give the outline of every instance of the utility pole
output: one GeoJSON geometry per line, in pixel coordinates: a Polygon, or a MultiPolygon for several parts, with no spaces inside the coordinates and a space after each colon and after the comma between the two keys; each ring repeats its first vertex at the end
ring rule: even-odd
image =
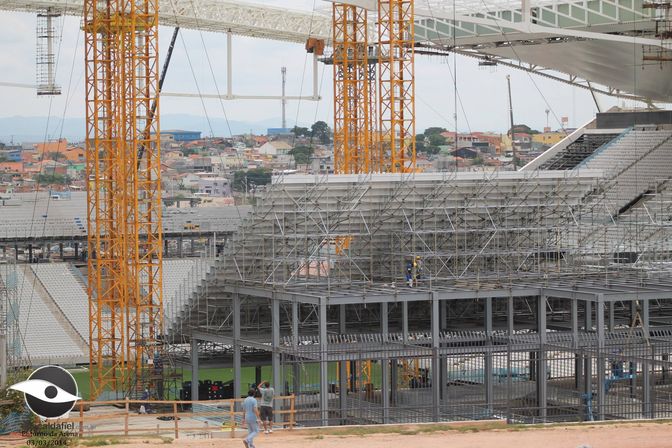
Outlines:
{"type": "Polygon", "coordinates": [[[286,67],[282,67],[281,69],[282,79],[282,129],[286,129],[287,126],[286,121],[286,106],[287,102],[286,97],[286,71],[287,71],[286,67]]]}
{"type": "Polygon", "coordinates": [[[511,88],[510,75],[506,76],[508,88],[509,107],[510,121],[510,126],[511,140],[513,155],[513,159],[514,171],[517,171],[517,162],[518,158],[514,140],[514,124],[513,109],[511,88]]]}

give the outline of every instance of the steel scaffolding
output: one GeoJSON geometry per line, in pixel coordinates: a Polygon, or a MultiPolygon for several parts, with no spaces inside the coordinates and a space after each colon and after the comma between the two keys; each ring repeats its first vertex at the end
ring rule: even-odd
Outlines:
{"type": "MultiPolygon", "coordinates": [[[[176,357],[196,371],[201,364],[233,367],[235,396],[242,392],[238,373],[243,365],[271,365],[275,389],[296,394],[300,422],[307,425],[436,421],[481,418],[504,418],[521,423],[663,416],[672,413],[672,400],[667,400],[672,336],[665,329],[672,321],[672,285],[662,249],[654,262],[622,262],[626,252],[616,239],[628,232],[634,241],[637,219],[617,221],[587,198],[602,195],[601,171],[583,169],[571,171],[533,171],[478,173],[429,173],[278,177],[229,243],[209,277],[175,316],[168,336],[177,346],[176,357]]],[[[668,241],[671,229],[661,223],[654,234],[641,236],[649,241],[668,241]]]]}

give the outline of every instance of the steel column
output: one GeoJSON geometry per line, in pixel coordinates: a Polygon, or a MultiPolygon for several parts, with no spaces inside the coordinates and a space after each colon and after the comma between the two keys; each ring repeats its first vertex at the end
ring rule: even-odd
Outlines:
{"type": "Polygon", "coordinates": [[[605,305],[602,295],[598,295],[596,306],[596,329],[598,337],[597,368],[597,402],[598,420],[605,420],[605,398],[606,393],[605,380],[605,348],[605,305]]]}
{"type": "Polygon", "coordinates": [[[271,299],[272,305],[271,304],[272,332],[272,384],[276,391],[282,391],[282,369],[280,347],[280,301],[276,299],[271,299]]]}
{"type": "Polygon", "coordinates": [[[241,398],[242,394],[241,386],[242,366],[240,341],[241,333],[241,302],[239,294],[233,294],[233,298],[232,302],[233,306],[233,355],[233,380],[234,398],[241,398]]]}
{"type": "Polygon", "coordinates": [[[539,338],[540,344],[537,359],[537,394],[539,410],[539,416],[544,420],[547,415],[547,362],[545,349],[547,336],[546,308],[547,300],[546,296],[542,295],[538,297],[537,308],[537,317],[539,338]]]}
{"type": "Polygon", "coordinates": [[[439,305],[439,301],[434,293],[432,295],[431,307],[432,305],[431,322],[432,348],[432,381],[431,385],[432,393],[432,418],[436,423],[440,418],[440,407],[441,403],[440,396],[440,387],[442,380],[440,376],[439,355],[440,324],[439,305]]]}
{"type": "MultiPolygon", "coordinates": [[[[347,361],[339,361],[339,401],[341,416],[341,424],[346,424],[347,418],[347,412],[348,376],[347,361]]],[[[346,312],[346,305],[339,305],[339,330],[340,334],[345,334],[346,330],[346,321],[347,317],[346,312]]]]}
{"type": "Polygon", "coordinates": [[[198,344],[198,340],[192,338],[191,341],[191,400],[196,401],[200,400],[199,393],[199,361],[198,344]]]}
{"type": "MultiPolygon", "coordinates": [[[[389,423],[390,405],[389,362],[388,357],[384,357],[380,359],[381,369],[381,391],[383,411],[383,424],[389,423]]],[[[389,331],[388,320],[388,302],[384,302],[380,304],[380,309],[381,329],[383,336],[383,341],[387,341],[389,331]]]]}
{"type": "MultiPolygon", "coordinates": [[[[484,381],[485,385],[485,400],[486,406],[489,412],[493,411],[494,397],[493,372],[493,357],[492,352],[488,351],[485,355],[484,381]]],[[[485,302],[484,325],[486,337],[488,340],[488,345],[492,346],[493,321],[492,298],[486,298],[485,302]]]]}
{"type": "Polygon", "coordinates": [[[327,306],[325,298],[321,298],[320,303],[318,306],[318,328],[320,339],[320,391],[319,396],[321,419],[321,426],[328,426],[329,422],[329,416],[328,403],[329,395],[327,351],[328,347],[327,316],[327,306]]]}

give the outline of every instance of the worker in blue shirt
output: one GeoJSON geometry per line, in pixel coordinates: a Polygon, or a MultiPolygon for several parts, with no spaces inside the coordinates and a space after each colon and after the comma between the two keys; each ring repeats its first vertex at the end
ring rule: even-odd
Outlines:
{"type": "Polygon", "coordinates": [[[248,436],[243,441],[246,448],[255,448],[254,439],[259,434],[259,427],[258,422],[260,419],[260,415],[255,394],[256,393],[255,389],[249,389],[247,398],[243,402],[243,417],[242,421],[243,427],[247,422],[248,432],[248,436]]]}

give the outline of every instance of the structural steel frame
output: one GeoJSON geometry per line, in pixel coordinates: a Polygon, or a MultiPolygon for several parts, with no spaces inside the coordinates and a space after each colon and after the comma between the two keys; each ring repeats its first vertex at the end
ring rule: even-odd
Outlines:
{"type": "MultiPolygon", "coordinates": [[[[232,240],[209,278],[187,304],[166,336],[180,348],[176,355],[196,372],[201,362],[234,368],[234,395],[242,392],[238,373],[243,365],[271,365],[275,388],[296,394],[300,422],[307,425],[410,422],[503,417],[515,422],[543,422],[672,416],[672,400],[667,399],[672,341],[672,288],[667,269],[624,265],[613,260],[620,247],[616,241],[593,251],[583,245],[594,233],[631,230],[634,221],[613,222],[583,199],[599,190],[601,171],[580,170],[565,172],[529,172],[349,175],[278,178],[232,240]],[[419,255],[424,263],[422,277],[409,287],[404,278],[404,262],[419,255]],[[338,252],[336,241],[346,235],[350,238],[348,248],[338,252]],[[632,373],[615,376],[617,363],[632,373]],[[370,371],[364,377],[359,366],[370,362],[370,371]]],[[[669,228],[659,223],[654,241],[669,239],[669,228]]]]}

